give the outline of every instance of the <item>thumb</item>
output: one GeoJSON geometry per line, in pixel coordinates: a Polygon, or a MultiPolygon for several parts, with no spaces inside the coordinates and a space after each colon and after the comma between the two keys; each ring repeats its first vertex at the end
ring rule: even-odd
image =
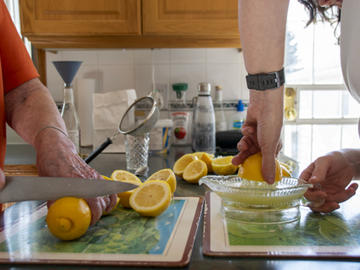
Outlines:
{"type": "Polygon", "coordinates": [[[273,184],[275,180],[275,167],[276,169],[275,162],[275,154],[270,152],[268,153],[264,152],[266,153],[262,154],[262,174],[265,180],[268,184],[273,184]]]}
{"type": "Polygon", "coordinates": [[[309,177],[309,182],[313,184],[321,183],[321,182],[325,181],[327,173],[329,169],[330,163],[329,159],[325,157],[324,157],[317,159],[314,163],[314,167],[310,179],[309,177]]]}
{"type": "Polygon", "coordinates": [[[5,184],[5,176],[2,170],[0,168],[0,190],[4,188],[5,184]]]}

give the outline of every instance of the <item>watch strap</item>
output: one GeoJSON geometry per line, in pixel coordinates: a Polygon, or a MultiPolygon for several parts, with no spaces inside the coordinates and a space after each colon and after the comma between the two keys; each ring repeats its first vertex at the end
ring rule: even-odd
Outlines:
{"type": "Polygon", "coordinates": [[[248,88],[249,89],[259,90],[264,91],[269,89],[273,89],[278,88],[284,84],[285,83],[285,79],[284,68],[283,68],[279,71],[269,73],[249,74],[246,76],[246,80],[248,88]]]}

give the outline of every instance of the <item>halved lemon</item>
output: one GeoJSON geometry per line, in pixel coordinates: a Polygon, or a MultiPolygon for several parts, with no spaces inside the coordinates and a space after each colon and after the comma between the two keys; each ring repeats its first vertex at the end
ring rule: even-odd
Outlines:
{"type": "MultiPolygon", "coordinates": [[[[264,181],[264,180],[261,169],[262,169],[262,155],[259,151],[258,153],[252,155],[247,158],[239,167],[238,176],[248,180],[257,181],[264,181]]],[[[280,164],[278,160],[275,160],[276,171],[275,172],[275,182],[276,182],[282,179],[280,164]]]]}
{"type": "Polygon", "coordinates": [[[159,180],[150,180],[143,183],[140,187],[136,189],[130,197],[130,206],[137,212],[141,215],[146,216],[152,216],[154,217],[159,215],[167,209],[170,203],[172,194],[170,186],[167,182],[159,180]]]}
{"type": "Polygon", "coordinates": [[[156,172],[150,176],[147,180],[147,181],[152,180],[161,180],[167,182],[170,186],[172,193],[174,193],[176,189],[176,177],[173,171],[172,170],[167,168],[168,169],[163,169],[156,172]]]}
{"type": "Polygon", "coordinates": [[[195,160],[188,164],[183,173],[183,179],[188,182],[191,183],[198,183],[199,179],[204,176],[206,176],[208,172],[207,165],[204,161],[200,160],[195,160]]]}
{"type": "MultiPolygon", "coordinates": [[[[111,178],[117,181],[125,182],[133,184],[140,186],[142,183],[140,179],[135,175],[127,171],[123,170],[116,170],[112,173],[111,178]]],[[[129,203],[129,199],[131,195],[136,189],[131,190],[120,193],[118,193],[118,197],[120,198],[120,203],[123,207],[127,208],[131,208],[131,207],[129,203]]]]}
{"type": "Polygon", "coordinates": [[[238,167],[232,164],[232,162],[233,156],[226,156],[222,157],[216,158],[212,160],[212,168],[214,173],[218,175],[228,175],[235,174],[236,170],[237,172],[238,167]]]}
{"type": "Polygon", "coordinates": [[[187,165],[191,162],[198,159],[195,155],[191,154],[185,154],[176,161],[173,168],[173,172],[178,176],[182,177],[184,171],[187,165]]]}
{"type": "Polygon", "coordinates": [[[192,154],[198,157],[198,159],[203,160],[206,164],[208,168],[208,173],[212,172],[212,167],[211,163],[213,158],[214,158],[214,154],[210,154],[206,152],[196,152],[192,154]]]}

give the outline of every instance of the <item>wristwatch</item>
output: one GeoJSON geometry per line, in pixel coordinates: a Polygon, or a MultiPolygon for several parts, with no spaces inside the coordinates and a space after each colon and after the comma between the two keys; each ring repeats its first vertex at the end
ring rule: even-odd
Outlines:
{"type": "Polygon", "coordinates": [[[285,81],[284,68],[283,68],[279,71],[268,73],[250,74],[246,76],[246,80],[248,88],[249,89],[259,90],[264,91],[269,89],[273,89],[278,88],[283,85],[285,81]]]}

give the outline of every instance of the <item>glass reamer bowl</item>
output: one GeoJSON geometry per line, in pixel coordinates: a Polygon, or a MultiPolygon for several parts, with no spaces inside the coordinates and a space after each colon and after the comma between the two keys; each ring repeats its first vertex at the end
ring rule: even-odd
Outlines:
{"type": "Polygon", "coordinates": [[[223,212],[225,217],[243,222],[252,223],[257,223],[261,224],[266,223],[272,224],[277,223],[283,223],[295,221],[300,218],[300,211],[299,207],[302,201],[303,196],[307,189],[313,185],[295,178],[285,178],[271,185],[264,182],[246,180],[234,175],[230,176],[218,176],[210,175],[200,178],[199,185],[203,184],[222,198],[223,212]]]}

